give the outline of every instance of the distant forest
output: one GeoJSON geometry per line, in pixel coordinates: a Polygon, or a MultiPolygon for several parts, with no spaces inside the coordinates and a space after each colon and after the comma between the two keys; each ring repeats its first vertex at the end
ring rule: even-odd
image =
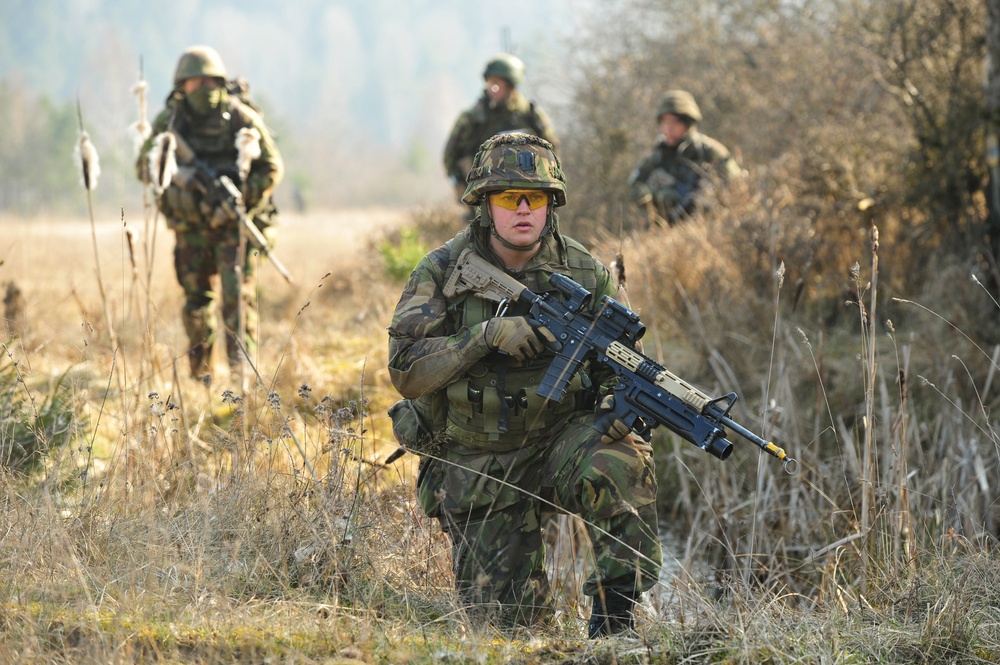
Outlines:
{"type": "Polygon", "coordinates": [[[103,174],[96,195],[99,201],[115,207],[141,205],[141,194],[132,176],[132,146],[126,128],[138,118],[138,103],[130,90],[142,75],[150,84],[149,117],[162,108],[178,55],[188,45],[206,42],[220,51],[231,74],[247,77],[289,164],[289,178],[279,195],[288,206],[405,205],[447,198],[449,192],[439,159],[449,127],[460,110],[473,102],[480,89],[482,68],[488,56],[509,47],[529,64],[528,94],[550,100],[564,93],[543,84],[562,53],[557,35],[569,30],[570,2],[561,0],[537,9],[527,1],[467,3],[451,0],[436,2],[292,0],[288,2],[180,0],[175,1],[9,0],[0,6],[0,121],[5,130],[0,138],[0,210],[24,214],[81,209],[75,174],[68,168],[78,127],[77,99],[85,126],[100,153],[103,174]]]}
{"type": "Polygon", "coordinates": [[[547,108],[563,141],[562,158],[570,179],[571,201],[563,217],[582,231],[601,225],[623,228],[630,211],[623,181],[657,135],[652,110],[666,88],[690,89],[704,111],[702,130],[730,147],[750,174],[751,194],[777,204],[792,200],[795,220],[840,221],[861,202],[874,201],[906,227],[967,247],[981,239],[990,189],[987,150],[990,110],[983,86],[987,55],[987,10],[996,0],[885,0],[715,0],[694,4],[677,0],[625,0],[615,3],[550,2],[538,10],[526,0],[498,3],[294,0],[281,4],[253,1],[7,0],[0,8],[0,210],[15,213],[84,212],[70,160],[78,127],[77,108],[101,156],[103,173],[96,195],[104,215],[140,209],[142,198],[133,176],[133,148],[126,130],[139,113],[132,87],[142,74],[150,83],[149,116],[161,108],[179,52],[190,43],[211,43],[219,49],[232,73],[247,77],[286,158],[290,173],[278,196],[285,208],[442,203],[450,198],[439,157],[450,123],[477,97],[484,60],[507,46],[528,64],[527,94],[547,108]]]}

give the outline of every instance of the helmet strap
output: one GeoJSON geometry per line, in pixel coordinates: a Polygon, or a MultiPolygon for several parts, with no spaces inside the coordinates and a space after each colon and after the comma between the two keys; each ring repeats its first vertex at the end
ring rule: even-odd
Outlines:
{"type": "Polygon", "coordinates": [[[546,223],[542,232],[535,241],[527,245],[516,245],[501,237],[496,230],[495,224],[489,211],[489,204],[485,199],[480,205],[479,224],[482,226],[488,226],[491,236],[497,240],[502,246],[512,251],[523,252],[531,251],[541,243],[543,239],[552,234],[555,226],[555,214],[553,210],[553,206],[550,202],[547,212],[546,223]]]}
{"type": "Polygon", "coordinates": [[[544,238],[550,233],[548,225],[535,241],[528,245],[516,245],[504,239],[498,234],[494,225],[490,225],[490,229],[491,235],[502,245],[509,250],[520,252],[527,252],[532,250],[541,243],[544,238]]]}

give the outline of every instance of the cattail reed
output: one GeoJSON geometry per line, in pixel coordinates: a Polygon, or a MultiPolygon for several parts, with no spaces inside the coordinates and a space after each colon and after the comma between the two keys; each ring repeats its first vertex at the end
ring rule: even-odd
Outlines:
{"type": "Polygon", "coordinates": [[[133,229],[126,227],[125,230],[125,236],[130,265],[132,269],[133,277],[138,276],[138,265],[136,257],[135,243],[136,245],[135,233],[133,229]]]}
{"type": "Polygon", "coordinates": [[[94,216],[92,192],[96,187],[100,169],[97,152],[84,128],[79,100],[77,106],[79,130],[79,136],[75,150],[76,162],[81,172],[81,181],[87,195],[88,211],[98,284],[108,331],[113,351],[118,353],[118,341],[114,328],[102,275],[98,247],[95,221],[94,216]]]}
{"type": "Polygon", "coordinates": [[[96,149],[90,139],[88,133],[81,128],[76,146],[74,152],[74,157],[81,176],[81,183],[88,192],[92,191],[96,188],[98,179],[100,174],[100,168],[99,157],[96,149]]]}
{"type": "Polygon", "coordinates": [[[131,92],[137,97],[139,108],[139,116],[138,120],[129,126],[129,133],[132,137],[135,156],[139,155],[145,143],[151,135],[152,128],[147,118],[147,94],[149,85],[147,81],[141,79],[131,88],[131,92]]]}
{"type": "Polygon", "coordinates": [[[162,193],[170,183],[178,168],[176,160],[176,138],[172,132],[164,132],[157,135],[153,140],[153,144],[149,152],[147,167],[151,182],[157,194],[162,193]]]}
{"type": "MultiPolygon", "coordinates": [[[[147,188],[143,187],[143,203],[145,222],[144,244],[146,267],[146,278],[145,327],[147,342],[143,347],[147,350],[153,348],[152,311],[152,302],[151,291],[148,287],[152,280],[157,231],[156,207],[150,205],[147,188]]],[[[147,104],[149,85],[144,76],[142,60],[140,58],[139,79],[130,90],[136,97],[138,105],[138,120],[128,127],[132,138],[136,158],[141,159],[142,152],[152,136],[152,127],[148,121],[147,104]]],[[[145,163],[138,164],[145,171],[142,180],[152,183],[156,196],[160,195],[172,178],[176,168],[172,150],[163,151],[162,146],[154,159],[153,155],[157,147],[154,143],[145,163]],[[150,165],[155,158],[157,167],[152,169],[150,165]]],[[[132,233],[128,234],[128,244],[134,279],[138,272],[135,257],[135,240],[132,233]]]]}
{"type": "Polygon", "coordinates": [[[256,128],[245,128],[239,130],[235,139],[235,146],[237,150],[237,157],[236,164],[241,180],[245,180],[253,161],[261,156],[261,151],[260,142],[261,136],[259,132],[256,128]]]}
{"type": "Polygon", "coordinates": [[[619,251],[611,265],[611,270],[616,281],[623,289],[626,285],[626,277],[625,264],[623,254],[619,251]]]}

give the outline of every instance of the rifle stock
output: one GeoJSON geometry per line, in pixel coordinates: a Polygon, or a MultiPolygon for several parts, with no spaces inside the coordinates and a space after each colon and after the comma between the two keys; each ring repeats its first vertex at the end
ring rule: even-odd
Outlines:
{"type": "Polygon", "coordinates": [[[498,302],[510,298],[529,303],[532,323],[549,329],[557,341],[552,347],[556,354],[536,392],[545,398],[561,402],[570,381],[584,360],[592,357],[616,373],[614,413],[642,437],[659,425],[666,426],[683,438],[721,460],[728,459],[733,447],[725,437],[728,428],[782,462],[787,473],[797,473],[798,463],[772,442],[764,440],[733,420],[728,413],[739,397],[734,392],[714,399],[633,348],[646,330],[637,314],[608,296],[602,297],[600,313],[594,317],[582,309],[590,302],[591,294],[570,278],[559,274],[551,274],[550,283],[564,296],[565,300],[535,293],[467,248],[460,256],[443,290],[446,297],[468,292],[498,302]]]}

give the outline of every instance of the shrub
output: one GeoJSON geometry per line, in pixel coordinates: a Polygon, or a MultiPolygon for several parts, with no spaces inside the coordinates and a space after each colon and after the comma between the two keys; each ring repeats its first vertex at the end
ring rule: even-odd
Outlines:
{"type": "Polygon", "coordinates": [[[68,373],[64,373],[55,380],[46,398],[40,402],[27,386],[16,362],[8,361],[0,370],[0,464],[14,472],[26,474],[36,469],[51,449],[70,445],[82,430],[82,424],[75,410],[75,398],[67,379],[68,373]]]}
{"type": "Polygon", "coordinates": [[[418,230],[411,228],[403,228],[396,237],[387,239],[380,244],[379,249],[384,264],[385,274],[394,281],[402,281],[407,279],[413,269],[419,261],[429,250],[428,246],[420,240],[418,230]]]}

